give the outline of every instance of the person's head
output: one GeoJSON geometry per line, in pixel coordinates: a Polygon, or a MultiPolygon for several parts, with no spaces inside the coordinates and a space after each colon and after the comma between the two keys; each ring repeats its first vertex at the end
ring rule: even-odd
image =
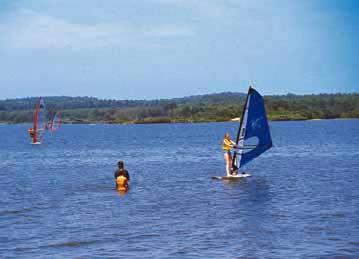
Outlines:
{"type": "Polygon", "coordinates": [[[227,133],[225,133],[224,138],[226,139],[230,139],[230,135],[227,131],[227,133]]]}
{"type": "Polygon", "coordinates": [[[124,169],[124,162],[120,160],[120,162],[119,160],[117,164],[119,169],[124,169]]]}

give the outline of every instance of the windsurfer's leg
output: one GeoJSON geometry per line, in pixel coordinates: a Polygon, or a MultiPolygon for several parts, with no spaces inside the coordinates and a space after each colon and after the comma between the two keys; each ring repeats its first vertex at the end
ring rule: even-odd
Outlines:
{"type": "Polygon", "coordinates": [[[227,175],[230,176],[232,175],[232,157],[230,153],[228,155],[229,159],[227,167],[227,175]]]}
{"type": "Polygon", "coordinates": [[[224,157],[226,161],[226,172],[227,176],[230,176],[231,174],[231,160],[232,160],[231,156],[229,152],[226,152],[224,155],[224,157]]]}

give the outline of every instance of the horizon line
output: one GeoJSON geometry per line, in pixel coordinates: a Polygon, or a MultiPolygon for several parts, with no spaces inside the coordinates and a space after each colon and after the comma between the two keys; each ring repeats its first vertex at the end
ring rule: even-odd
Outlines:
{"type": "MultiPolygon", "coordinates": [[[[130,98],[126,99],[104,98],[96,96],[80,95],[75,96],[67,95],[51,95],[37,96],[15,97],[0,99],[0,101],[8,101],[22,99],[31,99],[43,97],[44,98],[54,98],[58,97],[77,98],[95,98],[99,100],[105,100],[128,101],[145,101],[168,100],[181,99],[185,98],[196,97],[209,95],[232,94],[241,94],[245,95],[248,93],[244,92],[223,91],[221,92],[216,92],[199,94],[195,94],[178,97],[168,97],[152,98],[134,99],[130,98]]],[[[311,93],[297,94],[297,93],[275,94],[260,94],[265,97],[268,96],[273,96],[271,97],[278,96],[308,96],[331,95],[344,95],[359,94],[359,91],[354,91],[352,92],[329,92],[311,93]]],[[[258,90],[255,87],[253,88],[258,90]]]]}

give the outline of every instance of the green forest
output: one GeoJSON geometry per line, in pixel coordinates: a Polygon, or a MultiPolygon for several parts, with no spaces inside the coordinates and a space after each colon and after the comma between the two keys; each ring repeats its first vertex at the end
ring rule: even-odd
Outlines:
{"type": "MultiPolygon", "coordinates": [[[[225,92],[216,94],[200,95],[181,98],[150,100],[120,100],[100,99],[92,97],[44,97],[46,105],[48,119],[52,118],[57,111],[61,111],[63,123],[160,123],[183,122],[203,122],[228,121],[241,115],[246,95],[242,93],[225,92]]],[[[350,94],[334,94],[300,95],[290,94],[265,96],[266,108],[270,120],[299,120],[345,118],[359,118],[359,92],[350,94]]],[[[0,123],[30,123],[33,119],[34,108],[38,99],[37,97],[0,100],[0,123]]]]}

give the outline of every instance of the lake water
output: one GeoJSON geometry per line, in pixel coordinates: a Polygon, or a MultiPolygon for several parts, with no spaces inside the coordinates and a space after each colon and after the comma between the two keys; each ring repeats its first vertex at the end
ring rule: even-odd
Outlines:
{"type": "Polygon", "coordinates": [[[233,183],[211,180],[212,175],[225,175],[224,162],[220,144],[225,131],[231,131],[233,136],[238,127],[235,123],[136,125],[64,125],[56,134],[49,134],[42,145],[30,145],[27,133],[28,125],[0,125],[0,258],[246,258],[359,258],[359,120],[324,120],[297,122],[271,122],[274,147],[245,167],[252,177],[233,183]],[[113,172],[119,159],[124,160],[131,176],[131,189],[126,195],[120,195],[114,188],[113,172]]]}

